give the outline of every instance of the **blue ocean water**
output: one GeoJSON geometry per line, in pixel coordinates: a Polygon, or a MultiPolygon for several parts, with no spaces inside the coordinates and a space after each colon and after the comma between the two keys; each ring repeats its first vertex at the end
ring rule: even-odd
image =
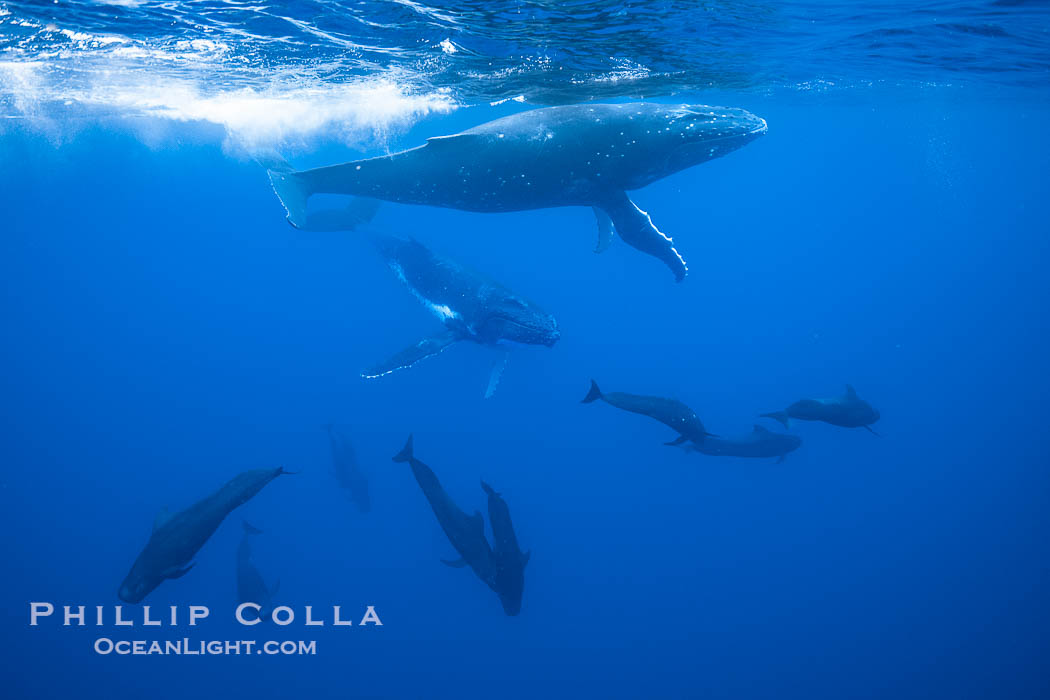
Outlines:
{"type": "Polygon", "coordinates": [[[642,698],[1047,697],[1049,434],[1045,425],[1050,325],[1047,158],[1050,153],[1050,10],[1041,2],[381,2],[2,2],[0,6],[0,273],[3,315],[0,522],[3,532],[3,697],[89,697],[642,698]],[[631,193],[689,260],[690,277],[677,285],[661,264],[618,241],[596,256],[594,215],[583,207],[491,214],[384,203],[372,223],[497,279],[557,316],[562,338],[552,347],[515,347],[495,395],[483,399],[494,352],[469,342],[376,381],[359,378],[360,370],[441,327],[358,234],[293,230],[257,159],[278,152],[300,169],[388,153],[540,105],[642,100],[742,107],[767,120],[769,133],[740,150],[631,193]],[[593,377],[605,389],[680,398],[718,435],[745,434],[765,414],[806,396],[838,396],[849,383],[882,414],[872,433],[798,421],[791,426],[803,445],[784,460],[709,457],[662,446],[674,434],[654,421],[582,400],[593,377]],[[122,605],[140,624],[125,628],[111,623],[118,588],[162,508],[185,509],[243,470],[280,466],[290,469],[227,519],[181,579],[165,581],[144,603],[211,608],[200,627],[143,627],[140,606],[122,605]],[[506,617],[495,595],[467,570],[442,566],[455,555],[407,466],[390,461],[412,432],[416,451],[466,513],[486,510],[481,478],[504,495],[523,549],[530,550],[521,615],[506,617]],[[316,640],[316,655],[117,656],[95,654],[95,639],[182,639],[316,640]],[[243,627],[232,620],[242,516],[258,528],[252,558],[298,617],[290,626],[243,627]],[[361,513],[333,476],[327,423],[346,431],[369,483],[371,512],[361,513]],[[62,626],[61,605],[107,606],[105,625],[62,626]],[[56,615],[30,627],[30,602],[53,602],[56,615]],[[349,612],[354,627],[332,627],[332,605],[349,612]],[[371,604],[384,625],[356,625],[371,604]],[[302,625],[307,604],[329,624],[302,625]]]}

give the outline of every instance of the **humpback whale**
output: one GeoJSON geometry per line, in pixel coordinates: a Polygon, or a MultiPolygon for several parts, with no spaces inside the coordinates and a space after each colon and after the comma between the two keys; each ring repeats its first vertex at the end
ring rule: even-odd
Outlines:
{"type": "Polygon", "coordinates": [[[482,480],[480,485],[488,497],[488,512],[494,540],[493,555],[495,570],[491,586],[500,599],[506,614],[515,617],[520,611],[524,585],[524,571],[532,552],[523,553],[520,549],[510,516],[509,508],[504,499],[482,480]]]}
{"type": "Polygon", "coordinates": [[[787,454],[801,446],[801,439],[793,435],[772,432],[761,426],[755,425],[751,433],[733,438],[707,437],[702,444],[687,443],[680,446],[687,451],[713,456],[726,456],[750,458],[759,458],[778,457],[777,463],[782,462],[787,454]]]}
{"type": "Polygon", "coordinates": [[[368,482],[367,478],[360,468],[353,445],[347,437],[332,424],[324,426],[328,433],[332,457],[333,472],[340,487],[345,490],[360,512],[365,513],[370,512],[371,507],[368,482]]]}
{"type": "Polygon", "coordinates": [[[263,532],[246,521],[242,521],[244,532],[237,550],[236,563],[237,595],[239,604],[247,602],[254,603],[262,607],[258,612],[259,619],[264,619],[279,588],[279,581],[271,588],[267,586],[261,574],[254,564],[251,557],[251,543],[255,536],[263,532]]]}
{"type": "Polygon", "coordinates": [[[491,587],[495,572],[494,556],[485,534],[484,519],[480,512],[476,511],[470,517],[458,507],[444,489],[431,468],[414,457],[412,436],[410,435],[403,449],[393,457],[393,462],[408,463],[417,482],[430,505],[440,525],[453,547],[461,557],[457,560],[441,560],[446,564],[454,567],[469,566],[480,579],[491,587]]]}
{"type": "Polygon", "coordinates": [[[803,399],[788,406],[785,410],[762,414],[761,417],[773,418],[788,427],[790,418],[808,421],[819,421],[842,427],[863,427],[874,433],[870,425],[880,420],[880,413],[867,402],[859,398],[854,388],[847,384],[845,393],[840,397],[817,399],[803,399]]]}
{"type": "Polygon", "coordinates": [[[556,320],[534,304],[497,283],[469,270],[450,260],[436,256],[420,242],[374,233],[371,238],[377,250],[397,276],[409,289],[444,325],[444,331],[421,340],[382,362],[360,373],[366,378],[376,378],[410,366],[422,359],[439,353],[454,343],[467,340],[502,349],[491,374],[486,396],[492,396],[505,365],[507,343],[553,346],[560,337],[556,320]]]}
{"type": "Polygon", "coordinates": [[[691,441],[698,445],[714,434],[707,432],[702,423],[693,410],[683,403],[674,399],[617,392],[602,393],[593,378],[589,392],[580,403],[589,403],[600,400],[623,410],[648,416],[666,425],[679,433],[679,438],[664,444],[679,445],[687,441],[691,441]]]}
{"type": "Polygon", "coordinates": [[[150,538],[118,590],[119,599],[129,603],[137,603],[167,579],[176,579],[186,574],[193,566],[192,559],[230,512],[250,499],[277,476],[288,472],[279,467],[274,469],[258,469],[243,472],[229,481],[214,493],[180,512],[171,515],[165,508],[156,518],[150,538]]]}
{"type": "MultiPolygon", "coordinates": [[[[606,248],[616,233],[629,245],[664,262],[681,282],[688,268],[672,242],[626,194],[670,175],[734,151],[767,132],[766,121],[742,109],[682,104],[641,103],[568,105],[535,109],[500,118],[456,134],[429,138],[425,144],[399,153],[297,172],[279,164],[269,169],[270,180],[287,213],[288,222],[299,228],[308,228],[307,200],[316,193],[343,194],[409,204],[429,205],[478,212],[507,212],[566,206],[586,206],[594,210],[598,227],[597,253],[606,248]]],[[[314,226],[328,226],[325,221],[315,221],[314,226]]]]}

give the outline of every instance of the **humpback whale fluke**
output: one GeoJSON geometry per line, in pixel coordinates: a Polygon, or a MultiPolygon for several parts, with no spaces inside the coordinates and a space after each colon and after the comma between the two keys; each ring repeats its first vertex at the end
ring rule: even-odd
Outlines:
{"type": "Polygon", "coordinates": [[[596,400],[604,398],[595,380],[591,379],[591,386],[586,396],[582,399],[581,403],[590,403],[596,400]]]}
{"type": "Polygon", "coordinates": [[[412,460],[414,456],[413,453],[413,435],[410,433],[405,445],[400,452],[395,455],[391,460],[398,463],[408,462],[412,460]]]}

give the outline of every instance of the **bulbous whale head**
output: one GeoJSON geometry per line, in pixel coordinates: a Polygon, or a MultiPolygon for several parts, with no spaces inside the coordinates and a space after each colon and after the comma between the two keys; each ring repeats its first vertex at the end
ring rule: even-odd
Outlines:
{"type": "Polygon", "coordinates": [[[491,303],[486,312],[474,328],[479,341],[494,342],[505,340],[524,344],[552,346],[560,339],[560,332],[555,318],[531,302],[515,295],[507,294],[491,303]]]}

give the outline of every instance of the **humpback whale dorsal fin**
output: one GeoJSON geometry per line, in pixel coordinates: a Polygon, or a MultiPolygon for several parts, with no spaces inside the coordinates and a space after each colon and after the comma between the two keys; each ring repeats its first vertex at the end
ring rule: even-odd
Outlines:
{"type": "Polygon", "coordinates": [[[363,378],[372,379],[377,378],[401,369],[405,369],[428,357],[438,354],[454,343],[461,339],[460,334],[447,330],[441,334],[423,339],[396,354],[390,358],[361,372],[363,378]]]}
{"type": "Polygon", "coordinates": [[[858,396],[856,391],[852,385],[847,384],[845,394],[846,398],[856,400],[858,396]]]}
{"type": "Polygon", "coordinates": [[[156,514],[153,526],[153,532],[155,532],[159,529],[171,519],[172,515],[169,507],[165,506],[156,514]]]}
{"type": "Polygon", "coordinates": [[[450,567],[455,568],[464,568],[467,564],[466,559],[462,558],[462,557],[456,560],[451,560],[441,559],[440,561],[444,564],[450,567]]]}
{"type": "Polygon", "coordinates": [[[615,236],[615,229],[611,219],[605,211],[597,207],[592,207],[596,220],[598,232],[597,242],[594,253],[602,253],[610,246],[615,236]]]}
{"type": "Polygon", "coordinates": [[[487,399],[492,397],[497,389],[503,373],[507,365],[510,353],[507,348],[503,347],[498,349],[498,355],[494,362],[490,372],[488,383],[483,397],[487,399]]]}

